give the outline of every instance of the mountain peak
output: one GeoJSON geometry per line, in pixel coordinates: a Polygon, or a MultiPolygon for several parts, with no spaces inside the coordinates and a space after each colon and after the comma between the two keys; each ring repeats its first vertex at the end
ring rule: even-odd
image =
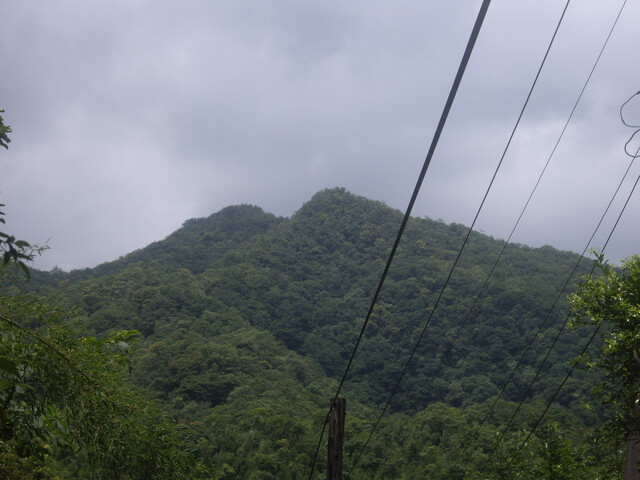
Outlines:
{"type": "Polygon", "coordinates": [[[363,213],[369,210],[376,210],[395,211],[382,202],[369,199],[365,197],[354,194],[341,187],[336,187],[319,191],[294,214],[293,218],[300,216],[305,217],[311,217],[323,213],[330,213],[333,215],[340,215],[352,217],[358,212],[363,213]]]}

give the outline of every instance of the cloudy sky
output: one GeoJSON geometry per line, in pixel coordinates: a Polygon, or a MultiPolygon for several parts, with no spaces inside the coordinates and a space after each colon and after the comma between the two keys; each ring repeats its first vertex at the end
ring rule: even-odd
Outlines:
{"type": "MultiPolygon", "coordinates": [[[[107,2],[23,0],[3,3],[0,36],[0,106],[13,130],[10,150],[0,152],[0,202],[6,204],[6,231],[33,243],[48,242],[51,248],[35,265],[40,268],[80,269],[108,261],[167,236],[189,218],[207,216],[230,204],[249,203],[281,216],[290,216],[319,189],[337,186],[405,210],[478,11],[480,0],[433,1],[403,0],[306,1],[116,0],[107,2]]],[[[469,225],[501,156],[565,3],[559,0],[493,1],[413,214],[469,225]]],[[[629,0],[608,46],[513,240],[581,252],[630,161],[622,148],[634,131],[621,125],[618,109],[640,86],[639,39],[640,0],[629,0]]],[[[621,0],[581,0],[572,2],[542,75],[477,224],[476,228],[501,239],[507,237],[564,125],[622,4],[621,0]]],[[[614,261],[640,250],[640,194],[636,192],[607,250],[614,261]]],[[[594,246],[601,246],[640,170],[634,165],[594,246]]],[[[640,95],[626,109],[629,121],[640,123],[640,95]]]]}

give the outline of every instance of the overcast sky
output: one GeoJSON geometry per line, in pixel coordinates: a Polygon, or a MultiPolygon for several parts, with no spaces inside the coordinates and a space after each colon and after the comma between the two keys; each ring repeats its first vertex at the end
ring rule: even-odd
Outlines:
{"type": "MultiPolygon", "coordinates": [[[[252,203],[280,216],[290,216],[320,189],[338,186],[401,210],[406,208],[481,2],[477,0],[435,1],[307,1],[115,0],[107,2],[23,0],[3,3],[0,36],[0,107],[13,131],[9,150],[0,152],[0,199],[8,218],[3,230],[33,243],[49,243],[51,250],[35,263],[38,268],[87,268],[108,261],[167,236],[189,218],[207,216],[231,204],[252,203]]],[[[559,0],[493,0],[413,214],[469,225],[501,156],[565,3],[559,0]]],[[[581,252],[630,161],[622,148],[634,131],[621,125],[618,109],[640,86],[640,64],[638,60],[640,0],[629,0],[612,38],[513,240],[535,246],[546,245],[581,252]]],[[[476,227],[500,239],[508,235],[554,145],[622,4],[620,0],[581,0],[572,2],[542,74],[476,227]]],[[[636,192],[607,250],[613,261],[640,251],[640,192],[636,192]]],[[[594,246],[601,246],[640,170],[635,164],[594,246]]],[[[640,125],[640,95],[625,110],[630,121],[640,125]]]]}

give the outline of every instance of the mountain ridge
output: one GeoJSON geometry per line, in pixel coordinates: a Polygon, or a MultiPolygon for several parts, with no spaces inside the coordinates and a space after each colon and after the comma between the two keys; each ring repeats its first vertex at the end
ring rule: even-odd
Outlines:
{"type": "MultiPolygon", "coordinates": [[[[138,275],[147,286],[157,290],[155,302],[170,311],[183,311],[196,316],[222,306],[236,310],[249,324],[269,332],[291,350],[319,361],[329,376],[337,378],[347,360],[392,245],[403,214],[379,202],[354,195],[339,187],[318,192],[287,220],[264,212],[261,208],[247,205],[227,207],[204,219],[192,219],[164,239],[84,274],[69,273],[68,281],[79,282],[110,278],[132,270],[152,272],[138,275]],[[166,285],[159,289],[157,279],[170,272],[178,272],[175,284],[191,284],[183,299],[166,285]]],[[[441,338],[450,338],[466,316],[477,335],[469,339],[462,338],[450,355],[461,358],[484,347],[482,342],[492,337],[489,357],[473,353],[482,360],[483,381],[498,387],[503,369],[491,364],[492,359],[510,359],[520,351],[532,329],[548,312],[548,308],[579,255],[545,247],[507,246],[499,265],[472,313],[468,311],[505,242],[474,231],[445,292],[440,292],[468,228],[423,218],[411,218],[389,274],[354,368],[363,397],[374,403],[380,401],[403,361],[380,364],[381,352],[400,358],[406,357],[439,295],[443,297],[429,328],[434,331],[424,341],[416,360],[424,376],[436,370],[430,352],[442,353],[446,348],[437,346],[441,338]],[[510,335],[500,327],[516,319],[527,325],[510,335]],[[500,337],[508,347],[496,347],[500,337]]],[[[138,305],[135,316],[112,312],[123,300],[109,292],[110,305],[87,304],[87,293],[76,292],[73,296],[100,328],[137,328],[146,335],[153,335],[157,321],[137,299],[126,299],[126,305],[138,305]]],[[[440,394],[419,394],[407,387],[404,409],[438,399],[440,394]]],[[[442,371],[448,385],[463,366],[448,362],[442,371]]],[[[549,329],[562,322],[562,312],[551,312],[549,329]]],[[[482,401],[493,389],[484,387],[485,394],[482,401]]]]}
{"type": "MultiPolygon", "coordinates": [[[[83,317],[91,335],[102,336],[115,329],[138,330],[142,335],[133,359],[133,381],[161,403],[190,435],[189,447],[229,478],[247,478],[250,471],[271,472],[262,478],[300,478],[323,421],[327,405],[350,356],[400,224],[402,212],[338,188],[320,191],[289,218],[280,218],[249,205],[227,207],[206,218],[190,220],[166,238],[94,270],[33,274],[36,289],[65,306],[73,306],[83,317]],[[252,460],[246,465],[233,452],[252,460]]],[[[446,289],[441,290],[467,231],[467,226],[411,217],[342,392],[349,400],[353,441],[362,442],[377,409],[386,402],[415,346],[414,357],[389,407],[386,428],[396,428],[403,418],[414,419],[417,426],[444,413],[464,431],[463,417],[475,418],[497,394],[530,342],[531,346],[498,405],[497,419],[510,416],[514,404],[524,398],[526,416],[516,425],[527,425],[537,407],[549,399],[585,340],[584,330],[564,331],[537,381],[529,391],[529,384],[566,317],[568,306],[562,293],[557,309],[550,310],[579,255],[550,248],[509,245],[483,293],[475,300],[505,242],[474,231],[446,289]]],[[[579,407],[588,400],[593,375],[576,370],[558,398],[554,410],[570,417],[570,422],[593,422],[592,414],[579,407]]],[[[442,451],[441,479],[458,462],[453,451],[442,451]]],[[[490,422],[478,441],[490,444],[495,424],[490,422]]],[[[385,470],[373,457],[363,463],[369,471],[385,470]]],[[[417,466],[426,460],[407,452],[417,466]]],[[[427,426],[410,430],[418,438],[427,426]]],[[[409,447],[398,438],[399,451],[409,447]]]]}

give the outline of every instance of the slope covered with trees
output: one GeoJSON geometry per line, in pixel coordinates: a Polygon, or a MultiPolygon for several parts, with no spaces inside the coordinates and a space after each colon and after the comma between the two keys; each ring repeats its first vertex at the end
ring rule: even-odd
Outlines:
{"type": "MultiPolygon", "coordinates": [[[[399,211],[339,189],[321,191],[289,218],[278,218],[251,205],[228,207],[205,219],[191,219],[169,237],[108,264],[80,271],[33,272],[29,286],[61,307],[77,309],[91,335],[105,339],[113,330],[138,330],[142,336],[132,356],[131,379],[176,420],[188,439],[184,447],[198,454],[216,478],[304,478],[307,472],[328,404],[354,345],[402,217],[399,211]]],[[[496,434],[526,394],[526,403],[499,451],[515,445],[569,369],[568,361],[579,352],[587,339],[581,329],[563,332],[530,392],[528,386],[569,313],[567,302],[559,291],[578,260],[577,254],[510,244],[482,294],[474,301],[505,243],[474,231],[435,313],[431,311],[465,236],[467,227],[414,217],[409,223],[343,392],[348,399],[347,463],[355,461],[381,406],[385,403],[428,319],[425,335],[385,419],[363,455],[353,478],[416,478],[430,471],[433,478],[472,478],[473,472],[486,472],[486,478],[501,478],[507,468],[492,448],[496,434]],[[516,365],[521,364],[487,422],[478,424],[516,365]],[[474,451],[465,464],[460,462],[463,438],[474,451]]],[[[576,372],[562,391],[549,424],[531,442],[530,458],[512,461],[510,468],[544,469],[549,447],[575,472],[595,472],[605,460],[587,455],[571,465],[572,455],[589,447],[589,434],[602,410],[588,412],[579,406],[590,398],[589,385],[594,373],[576,372]]]]}
{"type": "MultiPolygon", "coordinates": [[[[82,320],[76,312],[59,308],[40,296],[26,292],[19,281],[30,277],[29,261],[46,250],[46,246],[34,246],[7,233],[0,232],[0,252],[2,259],[0,266],[0,478],[15,480],[37,480],[67,478],[135,479],[204,477],[207,473],[195,456],[183,448],[183,438],[177,430],[173,421],[131,382],[126,372],[132,367],[129,358],[131,343],[138,334],[136,330],[113,330],[101,339],[91,336],[83,336],[82,320]]],[[[0,115],[0,146],[8,148],[10,128],[0,115]]],[[[0,223],[5,224],[5,213],[0,211],[0,223]]]]}

